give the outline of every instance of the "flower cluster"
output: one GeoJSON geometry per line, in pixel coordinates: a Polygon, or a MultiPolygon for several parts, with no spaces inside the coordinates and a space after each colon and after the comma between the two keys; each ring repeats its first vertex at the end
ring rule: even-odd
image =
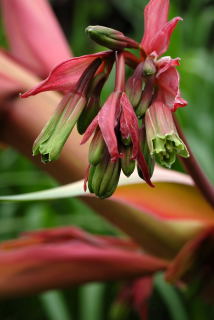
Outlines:
{"type": "Polygon", "coordinates": [[[184,157],[189,156],[186,146],[179,137],[173,121],[172,112],[188,103],[181,98],[179,88],[179,75],[175,67],[179,65],[179,58],[173,59],[167,56],[159,58],[168,48],[171,34],[180,18],[179,16],[167,22],[169,6],[169,0],[151,0],[145,9],[144,16],[145,32],[140,44],[127,37],[119,31],[100,26],[90,26],[86,30],[91,39],[111,50],[67,60],[53,69],[47,79],[21,96],[26,97],[48,90],[59,90],[65,93],[64,97],[50,120],[40,134],[34,144],[33,155],[41,154],[43,163],[57,159],[63,146],[76,123],[79,134],[83,134],[82,144],[92,137],[89,152],[89,164],[85,181],[85,189],[88,183],[89,191],[101,198],[109,197],[116,190],[121,171],[127,176],[131,175],[137,165],[139,176],[145,180],[149,185],[153,186],[150,180],[153,173],[155,160],[169,169],[178,155],[184,157]],[[116,72],[114,89],[102,107],[100,103],[100,94],[115,62],[116,72]],[[140,58],[126,49],[131,48],[138,50],[140,58]],[[126,64],[130,69],[132,74],[127,77],[126,72],[126,64]]]}

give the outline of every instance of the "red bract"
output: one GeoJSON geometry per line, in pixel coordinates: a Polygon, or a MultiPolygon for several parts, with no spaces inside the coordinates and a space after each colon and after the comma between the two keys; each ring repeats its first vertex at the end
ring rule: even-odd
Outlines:
{"type": "Polygon", "coordinates": [[[179,75],[174,66],[179,66],[178,59],[172,59],[169,57],[165,57],[156,62],[156,58],[160,56],[167,51],[169,44],[171,35],[178,21],[182,20],[183,18],[177,17],[168,22],[169,0],[151,0],[145,9],[144,14],[144,35],[141,42],[141,47],[146,54],[156,56],[155,60],[155,64],[157,68],[157,72],[156,76],[158,87],[161,87],[158,91],[158,99],[165,103],[172,111],[176,111],[177,108],[185,106],[188,103],[180,97],[179,84],[179,75]]]}
{"type": "Polygon", "coordinates": [[[109,56],[113,53],[110,51],[105,51],[107,52],[102,52],[70,59],[61,63],[54,68],[49,75],[48,78],[43,81],[38,85],[32,89],[22,94],[22,99],[39,93],[45,91],[53,90],[62,91],[67,91],[72,92],[75,88],[75,86],[83,73],[90,64],[98,58],[104,58],[109,56]]]}
{"type": "Polygon", "coordinates": [[[179,84],[180,79],[178,71],[175,68],[175,66],[179,65],[179,59],[172,59],[169,57],[164,57],[158,61],[157,66],[158,66],[157,81],[159,87],[157,97],[157,101],[161,101],[162,102],[173,111],[176,111],[178,107],[183,107],[187,105],[187,101],[185,101],[180,95],[179,84]]]}
{"type": "Polygon", "coordinates": [[[86,131],[81,142],[81,144],[83,144],[88,141],[88,140],[95,131],[98,126],[99,126],[108,149],[110,156],[113,161],[120,157],[118,150],[117,139],[115,133],[115,128],[118,122],[118,119],[116,115],[120,106],[120,101],[121,93],[119,92],[113,92],[108,98],[100,111],[97,116],[92,122],[86,131]]]}
{"type": "Polygon", "coordinates": [[[98,125],[99,126],[111,157],[112,161],[113,161],[120,157],[115,130],[115,128],[119,121],[118,120],[120,116],[120,130],[122,134],[123,138],[131,137],[133,144],[133,158],[137,159],[136,158],[138,153],[139,147],[138,127],[137,120],[136,116],[127,97],[125,93],[113,92],[106,101],[98,115],[91,124],[86,131],[81,143],[85,143],[91,136],[94,132],[98,125]]]}
{"type": "Polygon", "coordinates": [[[148,55],[154,52],[159,56],[160,56],[167,51],[169,45],[170,37],[178,21],[182,20],[183,18],[177,17],[168,22],[167,22],[169,7],[169,0],[151,0],[145,8],[144,13],[144,35],[141,42],[141,47],[147,55],[148,55]]]}
{"type": "Polygon", "coordinates": [[[120,130],[123,138],[127,138],[131,137],[132,143],[133,144],[132,155],[133,159],[136,159],[137,156],[139,151],[139,142],[138,125],[138,121],[134,111],[130,102],[126,94],[124,93],[123,92],[121,99],[121,109],[120,126],[120,130]]]}
{"type": "Polygon", "coordinates": [[[106,101],[104,105],[98,115],[98,123],[109,152],[112,160],[113,161],[120,157],[118,150],[117,141],[117,139],[115,133],[115,128],[118,123],[118,118],[120,110],[120,104],[121,92],[113,92],[106,101]]]}

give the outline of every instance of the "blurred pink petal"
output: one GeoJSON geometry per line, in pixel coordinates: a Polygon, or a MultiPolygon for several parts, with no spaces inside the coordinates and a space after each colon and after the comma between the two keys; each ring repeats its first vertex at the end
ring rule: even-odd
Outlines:
{"type": "Polygon", "coordinates": [[[103,58],[113,53],[110,51],[106,51],[89,55],[85,55],[80,57],[73,58],[65,61],[56,66],[51,72],[48,77],[32,89],[24,93],[22,96],[24,98],[31,96],[44,91],[55,90],[63,90],[61,91],[67,90],[72,91],[82,74],[85,70],[92,62],[98,58],[103,58]]]}
{"type": "Polygon", "coordinates": [[[180,251],[176,257],[171,263],[166,273],[166,280],[176,284],[178,281],[182,281],[185,283],[196,282],[200,294],[209,301],[213,303],[214,283],[213,271],[214,263],[213,257],[214,243],[214,227],[207,227],[206,229],[193,239],[186,244],[180,251]]]}
{"type": "Polygon", "coordinates": [[[19,82],[5,74],[0,72],[0,99],[3,99],[14,93],[15,94],[17,94],[22,88],[20,82],[19,82]]]}
{"type": "Polygon", "coordinates": [[[153,281],[152,276],[144,276],[144,277],[137,279],[133,281],[129,282],[123,287],[122,288],[115,305],[120,305],[126,309],[128,307],[134,310],[139,315],[139,319],[143,320],[147,320],[149,315],[148,313],[149,311],[149,300],[151,297],[153,289],[153,281]]]}
{"type": "Polygon", "coordinates": [[[37,292],[54,288],[61,288],[90,281],[98,281],[122,279],[131,278],[150,274],[158,270],[164,269],[168,264],[164,261],[139,252],[131,251],[117,247],[108,244],[108,240],[102,240],[99,246],[99,237],[93,237],[98,239],[97,244],[92,244],[89,242],[80,240],[79,238],[68,237],[68,230],[65,230],[65,237],[62,230],[60,236],[53,238],[53,233],[50,229],[50,238],[47,230],[44,237],[44,232],[39,238],[39,231],[34,235],[29,233],[27,238],[23,238],[23,242],[22,246],[17,246],[18,240],[10,241],[8,246],[6,242],[1,245],[0,256],[0,296],[4,297],[15,296],[37,292]]]}
{"type": "Polygon", "coordinates": [[[50,6],[46,0],[38,0],[34,1],[22,0],[1,0],[1,6],[6,33],[9,43],[11,52],[18,62],[19,62],[40,76],[46,76],[54,66],[61,61],[67,59],[72,55],[63,33],[52,11],[50,6]]]}

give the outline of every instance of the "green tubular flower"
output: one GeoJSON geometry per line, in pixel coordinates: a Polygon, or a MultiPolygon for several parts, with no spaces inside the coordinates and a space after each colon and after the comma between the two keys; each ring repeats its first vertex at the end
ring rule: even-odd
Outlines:
{"type": "Polygon", "coordinates": [[[33,148],[33,155],[41,154],[42,160],[45,163],[49,162],[58,158],[62,149],[72,130],[76,123],[76,122],[85,106],[86,102],[86,98],[78,94],[71,94],[65,96],[58,108],[53,116],[44,128],[34,143],[33,148]]]}
{"type": "MultiPolygon", "coordinates": [[[[140,150],[144,156],[147,166],[148,166],[149,176],[152,177],[154,171],[155,161],[154,156],[150,154],[150,152],[147,141],[146,136],[145,125],[143,124],[140,130],[139,136],[140,138],[140,150]]],[[[138,175],[144,180],[145,180],[145,178],[142,171],[138,165],[137,167],[138,171],[138,175]]]]}
{"type": "Polygon", "coordinates": [[[150,152],[160,164],[168,168],[170,168],[175,161],[177,155],[185,158],[189,157],[188,151],[185,145],[178,135],[177,131],[174,124],[171,112],[163,103],[159,102],[154,102],[147,111],[145,117],[146,130],[147,140],[150,152]]]}
{"type": "Polygon", "coordinates": [[[102,159],[106,150],[106,145],[102,136],[102,134],[99,128],[97,128],[93,138],[90,144],[89,151],[89,160],[90,164],[95,165],[97,165],[102,159]]]}
{"type": "Polygon", "coordinates": [[[105,154],[104,159],[96,165],[91,165],[90,167],[88,179],[88,187],[90,192],[95,194],[97,196],[102,199],[106,198],[112,195],[116,188],[117,187],[120,175],[121,168],[120,161],[119,159],[115,161],[111,161],[110,158],[109,154],[105,154]]]}

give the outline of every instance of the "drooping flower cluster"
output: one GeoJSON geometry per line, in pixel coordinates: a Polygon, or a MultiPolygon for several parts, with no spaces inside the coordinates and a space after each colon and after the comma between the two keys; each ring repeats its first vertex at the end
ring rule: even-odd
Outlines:
{"type": "Polygon", "coordinates": [[[26,97],[48,90],[59,90],[64,92],[65,96],[57,108],[53,116],[42,131],[34,144],[33,154],[42,154],[42,161],[47,162],[57,159],[66,140],[76,123],[79,134],[84,134],[82,144],[92,137],[89,152],[89,165],[85,181],[85,188],[88,182],[88,189],[102,199],[108,197],[116,190],[121,171],[127,176],[131,175],[137,165],[139,176],[152,186],[150,179],[153,173],[155,160],[161,164],[170,168],[177,156],[188,157],[189,155],[185,145],[179,137],[173,121],[172,112],[188,103],[181,98],[179,88],[179,75],[175,67],[179,65],[179,58],[164,57],[159,58],[168,48],[171,34],[180,18],[179,16],[167,22],[169,0],[150,0],[144,11],[145,32],[140,44],[116,30],[99,26],[91,26],[86,29],[89,36],[98,43],[105,46],[111,50],[68,60],[55,67],[47,79],[31,90],[21,96],[26,97]],[[102,107],[100,104],[100,94],[115,62],[116,68],[115,87],[102,107]],[[126,50],[128,48],[139,50],[140,58],[126,50]],[[126,77],[126,64],[133,72],[130,77],[126,77]]]}

